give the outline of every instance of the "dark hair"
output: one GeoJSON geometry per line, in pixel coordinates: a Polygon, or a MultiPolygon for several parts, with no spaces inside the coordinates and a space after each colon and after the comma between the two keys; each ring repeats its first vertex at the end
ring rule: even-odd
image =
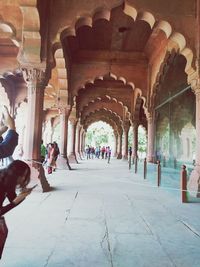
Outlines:
{"type": "Polygon", "coordinates": [[[10,189],[15,190],[17,183],[17,181],[20,176],[24,176],[25,172],[26,172],[25,178],[22,186],[23,188],[27,186],[30,181],[30,172],[31,174],[30,167],[23,161],[19,160],[15,160],[9,164],[6,168],[0,171],[0,181],[3,182],[6,187],[10,189]]]}

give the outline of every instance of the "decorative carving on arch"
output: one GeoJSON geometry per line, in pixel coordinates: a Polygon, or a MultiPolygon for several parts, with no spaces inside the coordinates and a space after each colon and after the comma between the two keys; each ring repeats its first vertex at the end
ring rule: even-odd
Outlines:
{"type": "Polygon", "coordinates": [[[95,114],[92,118],[88,117],[87,118],[83,127],[86,131],[88,127],[92,124],[96,122],[101,121],[105,122],[110,125],[113,129],[113,130],[118,132],[118,133],[122,132],[122,128],[120,124],[112,119],[107,117],[107,116],[100,114],[95,114]]]}
{"type": "Polygon", "coordinates": [[[119,109],[117,109],[114,107],[110,105],[102,105],[102,104],[100,101],[97,105],[96,103],[94,104],[93,102],[93,106],[91,103],[90,107],[87,108],[83,110],[82,114],[81,112],[81,117],[83,118],[88,116],[92,113],[99,110],[105,110],[110,112],[121,118],[122,121],[123,119],[123,114],[124,116],[123,109],[121,109],[121,113],[119,109]]]}
{"type": "Polygon", "coordinates": [[[45,90],[45,100],[48,101],[48,108],[53,107],[51,108],[55,108],[55,102],[56,104],[56,108],[58,109],[62,109],[66,107],[68,102],[68,83],[67,72],[65,64],[65,61],[62,48],[57,48],[59,49],[56,49],[54,54],[55,64],[53,69],[52,70],[51,74],[51,78],[48,83],[52,86],[47,86],[45,90]]]}
{"type": "Polygon", "coordinates": [[[92,112],[89,113],[86,117],[81,119],[81,124],[84,125],[86,120],[89,118],[90,118],[94,117],[98,115],[99,116],[104,116],[110,119],[111,119],[121,125],[122,124],[122,120],[121,120],[120,116],[117,115],[111,111],[105,110],[106,109],[102,110],[104,109],[100,110],[96,110],[92,112]]]}
{"type": "MultiPolygon", "coordinates": [[[[86,102],[82,101],[80,106],[78,108],[80,114],[84,109],[87,109],[90,105],[91,104],[96,104],[101,103],[102,105],[113,104],[115,105],[116,104],[122,109],[123,105],[124,106],[122,102],[119,101],[115,98],[113,98],[107,95],[103,96],[105,97],[101,96],[103,97],[96,97],[93,99],[87,102],[87,99],[86,102]]],[[[129,112],[128,107],[127,108],[127,112],[129,112]]]]}

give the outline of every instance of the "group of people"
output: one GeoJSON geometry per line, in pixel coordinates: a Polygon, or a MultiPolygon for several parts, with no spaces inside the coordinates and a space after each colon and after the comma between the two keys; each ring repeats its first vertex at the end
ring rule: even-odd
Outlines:
{"type": "MultiPolygon", "coordinates": [[[[26,188],[30,181],[30,175],[31,171],[29,166],[24,162],[20,160],[14,160],[5,168],[0,170],[0,260],[1,258],[8,232],[8,229],[3,215],[15,207],[23,201],[31,192],[33,188],[26,188]],[[4,202],[7,198],[8,203],[4,204],[4,202]],[[17,195],[17,188],[19,189],[19,193],[17,195]]],[[[15,128],[15,122],[9,113],[8,109],[5,105],[1,110],[0,127],[0,159],[4,159],[12,155],[18,143],[18,135],[15,128]],[[5,138],[2,137],[3,134],[6,134],[5,138]]]]}
{"type": "Polygon", "coordinates": [[[58,157],[60,153],[60,151],[57,142],[50,143],[45,146],[43,143],[43,139],[41,142],[41,161],[45,167],[46,165],[47,167],[48,174],[51,174],[53,170],[54,171],[56,170],[57,166],[56,162],[58,157]]]}
{"type": "Polygon", "coordinates": [[[111,150],[110,146],[102,146],[104,147],[99,146],[95,148],[96,147],[90,146],[88,145],[85,150],[85,152],[88,160],[89,159],[97,158],[100,159],[98,158],[104,159],[108,159],[108,163],[110,162],[111,154],[111,150]]]}

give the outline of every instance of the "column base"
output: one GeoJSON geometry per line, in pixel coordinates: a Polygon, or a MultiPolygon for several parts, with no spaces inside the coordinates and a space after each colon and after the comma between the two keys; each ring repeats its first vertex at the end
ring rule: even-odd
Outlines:
{"type": "Polygon", "coordinates": [[[77,159],[82,160],[81,153],[77,152],[76,153],[76,157],[77,159]]]}
{"type": "Polygon", "coordinates": [[[71,170],[71,166],[70,165],[67,157],[63,155],[61,155],[57,160],[57,164],[58,168],[62,169],[66,169],[71,170]]]}
{"type": "Polygon", "coordinates": [[[197,197],[199,198],[200,196],[200,165],[196,165],[194,169],[191,173],[187,186],[187,188],[189,192],[192,196],[197,197]]]}
{"type": "Polygon", "coordinates": [[[86,156],[84,151],[80,151],[82,152],[80,153],[83,160],[85,157],[86,156]]]}
{"type": "Polygon", "coordinates": [[[37,177],[40,181],[41,186],[42,190],[42,192],[47,192],[51,191],[51,188],[49,184],[45,175],[45,171],[43,165],[41,163],[33,162],[30,167],[31,169],[31,180],[36,178],[37,177]]]}
{"type": "Polygon", "coordinates": [[[147,162],[154,163],[155,163],[155,157],[153,156],[147,156],[147,162]]]}
{"type": "Polygon", "coordinates": [[[128,156],[127,155],[123,155],[122,158],[123,161],[127,161],[128,160],[128,156]]]}
{"type": "Polygon", "coordinates": [[[70,163],[78,163],[77,159],[75,154],[72,154],[68,155],[69,164],[70,163]]]}
{"type": "Polygon", "coordinates": [[[122,155],[123,154],[119,153],[118,152],[117,159],[122,159],[122,155]]]}

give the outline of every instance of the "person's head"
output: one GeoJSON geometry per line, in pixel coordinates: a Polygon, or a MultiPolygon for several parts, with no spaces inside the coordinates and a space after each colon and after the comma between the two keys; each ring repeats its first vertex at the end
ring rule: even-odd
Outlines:
{"type": "Polygon", "coordinates": [[[56,147],[57,149],[58,145],[54,140],[53,144],[55,148],[56,147]]]}
{"type": "Polygon", "coordinates": [[[28,184],[30,181],[30,173],[31,175],[30,167],[23,161],[19,160],[15,160],[9,164],[6,169],[2,170],[4,179],[4,182],[7,187],[14,189],[17,187],[21,188],[25,188],[28,184]]]}

